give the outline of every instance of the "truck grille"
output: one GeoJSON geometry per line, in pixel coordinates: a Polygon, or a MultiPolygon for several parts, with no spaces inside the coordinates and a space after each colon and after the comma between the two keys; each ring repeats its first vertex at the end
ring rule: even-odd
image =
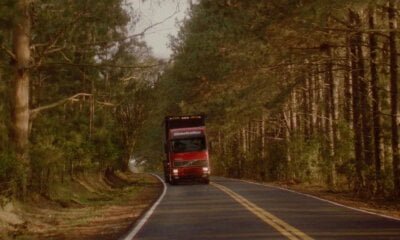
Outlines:
{"type": "Polygon", "coordinates": [[[208,165],[206,160],[190,160],[186,161],[174,161],[174,166],[177,167],[207,167],[207,165],[208,165]]]}

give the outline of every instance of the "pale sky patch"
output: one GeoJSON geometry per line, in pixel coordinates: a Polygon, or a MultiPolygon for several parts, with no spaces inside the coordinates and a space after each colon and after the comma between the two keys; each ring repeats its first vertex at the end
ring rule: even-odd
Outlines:
{"type": "Polygon", "coordinates": [[[177,22],[181,22],[187,14],[189,5],[188,0],[148,0],[144,2],[140,0],[130,0],[133,4],[134,8],[140,13],[140,21],[135,28],[134,33],[137,33],[150,26],[157,23],[162,22],[153,28],[147,30],[143,40],[150,46],[155,57],[165,59],[169,58],[172,52],[168,47],[169,39],[168,35],[176,36],[179,29],[177,22]]]}

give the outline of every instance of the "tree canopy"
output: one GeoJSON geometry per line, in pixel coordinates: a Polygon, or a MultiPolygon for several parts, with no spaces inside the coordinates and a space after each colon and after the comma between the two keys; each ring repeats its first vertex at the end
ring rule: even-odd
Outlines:
{"type": "Polygon", "coordinates": [[[213,173],[239,177],[278,180],[323,183],[333,189],[348,186],[357,193],[367,196],[398,194],[398,150],[397,43],[397,4],[393,1],[318,1],[298,0],[279,1],[201,0],[195,5],[176,38],[171,38],[171,46],[174,51],[172,62],[163,75],[162,87],[168,94],[166,113],[175,114],[206,113],[213,147],[213,173]]]}
{"type": "Polygon", "coordinates": [[[103,1],[69,1],[65,0],[53,1],[1,1],[0,6],[0,44],[2,52],[0,59],[0,95],[3,100],[0,104],[0,128],[2,133],[0,141],[0,191],[16,196],[26,196],[30,191],[47,194],[52,182],[66,180],[86,171],[112,169],[125,169],[136,145],[136,140],[149,108],[145,107],[150,100],[150,95],[146,95],[152,87],[161,62],[151,57],[151,51],[139,37],[128,30],[133,29],[139,18],[139,13],[134,11],[133,5],[121,0],[103,1]],[[134,117],[125,117],[128,112],[134,117]],[[28,128],[19,128],[27,123],[28,128]],[[24,111],[29,114],[21,115],[24,111]]]}

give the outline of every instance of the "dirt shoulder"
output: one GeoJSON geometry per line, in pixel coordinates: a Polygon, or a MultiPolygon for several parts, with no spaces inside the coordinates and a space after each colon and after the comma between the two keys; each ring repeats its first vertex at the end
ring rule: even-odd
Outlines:
{"type": "Polygon", "coordinates": [[[314,196],[350,207],[378,214],[396,218],[400,219],[400,199],[393,200],[379,199],[365,199],[355,196],[353,193],[340,191],[335,192],[329,191],[325,188],[321,186],[306,184],[288,184],[280,182],[275,182],[273,183],[265,183],[265,185],[279,187],[314,196]]]}
{"type": "Polygon", "coordinates": [[[128,232],[136,221],[153,203],[158,197],[162,190],[162,184],[155,177],[146,174],[116,173],[105,177],[100,174],[91,174],[78,177],[72,181],[56,186],[49,198],[38,196],[33,197],[28,203],[11,202],[0,210],[0,229],[4,231],[0,238],[21,240],[28,239],[43,239],[66,240],[72,239],[95,240],[117,239],[128,232]]]}

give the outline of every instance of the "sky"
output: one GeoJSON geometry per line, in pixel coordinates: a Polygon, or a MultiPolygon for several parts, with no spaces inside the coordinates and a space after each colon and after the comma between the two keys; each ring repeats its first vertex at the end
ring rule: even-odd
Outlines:
{"type": "Polygon", "coordinates": [[[153,28],[149,29],[145,34],[144,39],[151,48],[155,57],[164,59],[168,59],[172,52],[168,47],[169,39],[169,35],[177,36],[176,35],[179,29],[177,23],[183,20],[188,11],[189,4],[188,0],[147,0],[143,2],[140,0],[129,0],[134,4],[134,8],[139,12],[141,17],[139,22],[132,33],[139,33],[144,29],[154,24],[162,22],[153,28]]]}

